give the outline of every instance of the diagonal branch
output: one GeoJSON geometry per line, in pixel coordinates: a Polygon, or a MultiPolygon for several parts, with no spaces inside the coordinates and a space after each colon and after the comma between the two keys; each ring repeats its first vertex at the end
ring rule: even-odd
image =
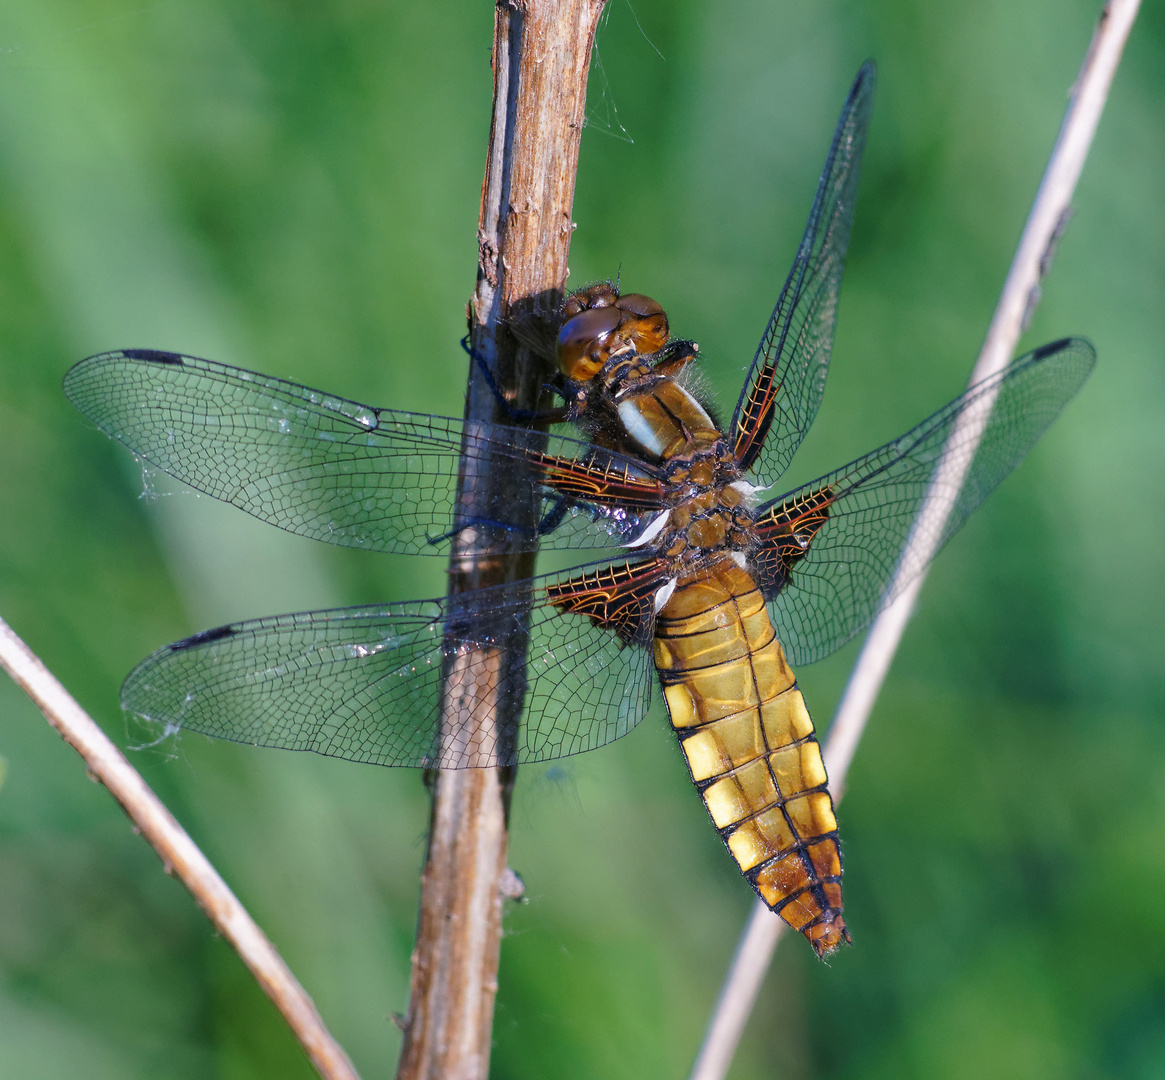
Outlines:
{"type": "Polygon", "coordinates": [[[267,938],[197,846],[117,748],[9,626],[0,619],[0,663],[70,746],[80,754],[90,774],[106,787],[160,857],[167,872],[177,875],[226,940],[231,944],[284,1017],[323,1080],[359,1080],[351,1061],[324,1025],[312,1001],[267,938]]]}
{"type": "MultiPolygon", "coordinates": [[[[1071,199],[1088,153],[1126,41],[1139,7],[1139,0],[1112,0],[1105,6],[1076,81],[1062,126],[1028,219],[969,385],[974,385],[1006,368],[1040,295],[1040,284],[1068,216],[1071,199]]],[[[926,577],[925,569],[903,587],[897,575],[886,592],[899,595],[874,621],[831,724],[824,750],[835,801],[840,801],[850,765],[926,577]]],[[[689,1080],[721,1080],[726,1074],[785,923],[758,901],[743,932],[689,1080]]],[[[975,455],[966,451],[977,443],[990,417],[994,396],[984,395],[984,405],[968,411],[952,431],[947,445],[960,447],[961,463],[946,455],[939,462],[924,511],[916,523],[899,565],[899,575],[906,576],[909,568],[928,564],[934,553],[932,546],[954,505],[964,473],[975,455]]]]}

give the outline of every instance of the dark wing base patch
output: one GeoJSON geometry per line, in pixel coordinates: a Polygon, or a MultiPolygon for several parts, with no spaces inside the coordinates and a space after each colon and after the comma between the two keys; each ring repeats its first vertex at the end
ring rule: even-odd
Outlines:
{"type": "Polygon", "coordinates": [[[757,520],[755,528],[761,545],[750,561],[758,584],[767,599],[771,599],[787,584],[792,568],[808,554],[812,542],[827,521],[837,493],[831,486],[812,491],[801,492],[772,507],[757,520]]]}
{"type": "Polygon", "coordinates": [[[589,618],[596,626],[612,631],[626,644],[642,644],[651,639],[654,626],[654,599],[656,592],[666,581],[666,563],[654,559],[638,564],[613,565],[549,586],[547,592],[548,602],[563,612],[572,612],[589,618]]]}

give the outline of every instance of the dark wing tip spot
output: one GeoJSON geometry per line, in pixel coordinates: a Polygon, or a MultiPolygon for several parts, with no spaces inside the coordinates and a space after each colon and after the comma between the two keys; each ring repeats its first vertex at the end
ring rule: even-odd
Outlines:
{"type": "Polygon", "coordinates": [[[182,356],[176,353],[150,349],[127,349],[122,351],[122,355],[129,359],[171,365],[182,365],[184,361],[182,356]]]}
{"type": "Polygon", "coordinates": [[[170,651],[177,652],[227,638],[235,635],[235,630],[230,624],[199,632],[186,638],[169,645],[170,651]]]}
{"type": "Polygon", "coordinates": [[[1037,361],[1059,352],[1066,348],[1072,344],[1073,339],[1066,337],[1046,344],[1035,349],[1032,355],[1032,359],[1037,361]]]}

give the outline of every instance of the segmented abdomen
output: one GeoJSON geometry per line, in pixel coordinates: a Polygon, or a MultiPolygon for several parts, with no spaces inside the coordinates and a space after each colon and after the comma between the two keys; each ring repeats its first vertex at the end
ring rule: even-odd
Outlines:
{"type": "Polygon", "coordinates": [[[766,610],[763,597],[748,572],[726,558],[692,582],[681,582],[656,619],[655,658],[670,716],[695,783],[728,849],[762,899],[824,955],[849,939],[842,916],[841,864],[833,806],[813,725],[766,610]]]}

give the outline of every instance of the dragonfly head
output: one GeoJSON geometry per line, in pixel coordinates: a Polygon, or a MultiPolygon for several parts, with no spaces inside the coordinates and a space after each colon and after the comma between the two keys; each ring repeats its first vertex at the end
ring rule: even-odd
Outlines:
{"type": "Polygon", "coordinates": [[[605,282],[573,293],[564,303],[562,311],[564,321],[558,335],[555,353],[559,368],[566,377],[577,382],[588,382],[597,376],[612,355],[630,349],[641,355],[654,353],[668,341],[669,327],[666,314],[657,302],[642,294],[620,295],[613,283],[605,282]]]}

